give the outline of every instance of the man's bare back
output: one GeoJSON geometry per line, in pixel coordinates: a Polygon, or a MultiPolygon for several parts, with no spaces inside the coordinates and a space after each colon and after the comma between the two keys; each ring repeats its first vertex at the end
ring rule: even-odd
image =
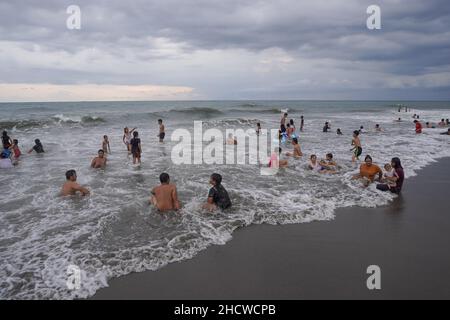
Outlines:
{"type": "Polygon", "coordinates": [[[94,168],[104,168],[106,165],[106,158],[105,158],[98,157],[94,158],[91,164],[91,167],[94,168]]]}
{"type": "Polygon", "coordinates": [[[152,191],[152,197],[150,201],[161,211],[177,210],[181,207],[178,200],[176,186],[173,184],[162,184],[156,187],[152,191]]]}
{"type": "Polygon", "coordinates": [[[66,182],[65,182],[62,188],[61,193],[64,196],[75,195],[77,191],[81,192],[83,196],[89,194],[89,192],[87,189],[82,187],[77,183],[73,181],[68,181],[66,182]]]}

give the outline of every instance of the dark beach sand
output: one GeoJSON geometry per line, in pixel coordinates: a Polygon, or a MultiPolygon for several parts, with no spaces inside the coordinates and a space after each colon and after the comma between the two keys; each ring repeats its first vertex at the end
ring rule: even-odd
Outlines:
{"type": "Polygon", "coordinates": [[[331,221],[279,226],[255,225],[236,231],[233,235],[233,239],[223,246],[212,246],[190,260],[171,264],[159,270],[133,274],[111,280],[108,288],[100,289],[92,299],[359,299],[450,299],[450,159],[446,158],[421,170],[418,176],[406,180],[403,195],[388,206],[370,209],[355,207],[337,210],[335,220],[331,221]],[[366,286],[366,268],[373,264],[381,266],[381,290],[369,291],[366,286]]]}

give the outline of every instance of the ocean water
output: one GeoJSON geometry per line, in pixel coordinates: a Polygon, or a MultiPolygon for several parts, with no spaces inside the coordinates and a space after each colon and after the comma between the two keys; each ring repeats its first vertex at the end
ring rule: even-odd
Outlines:
{"type": "Polygon", "coordinates": [[[226,244],[237,228],[263,223],[278,224],[303,223],[334,218],[336,208],[351,206],[371,207],[387,204],[395,196],[379,192],[372,186],[364,190],[359,183],[350,179],[357,169],[351,162],[351,132],[363,125],[367,132],[361,135],[364,155],[371,154],[377,164],[382,165],[395,156],[401,158],[407,178],[418,174],[421,168],[443,157],[450,156],[450,138],[438,134],[446,129],[424,129],[424,135],[415,135],[412,114],[417,113],[423,121],[437,122],[442,118],[450,118],[450,102],[325,101],[226,101],[191,102],[130,102],[28,103],[0,104],[0,129],[7,130],[12,138],[17,138],[23,153],[32,147],[34,138],[40,138],[46,151],[43,155],[25,154],[16,168],[0,171],[0,299],[69,299],[89,297],[106,285],[109,279],[130,273],[161,268],[169,263],[191,258],[209,246],[226,244]],[[299,136],[304,157],[300,160],[290,160],[290,165],[274,176],[261,176],[259,165],[174,165],[171,160],[171,150],[177,143],[170,140],[174,129],[183,128],[192,131],[194,120],[203,120],[204,128],[231,129],[253,129],[259,121],[265,129],[274,129],[278,127],[282,109],[289,109],[289,115],[299,128],[301,115],[305,116],[305,131],[299,136]],[[180,212],[161,215],[148,205],[150,190],[159,183],[160,172],[168,172],[177,187],[183,208],[180,212]],[[208,177],[213,172],[221,173],[233,202],[232,210],[211,214],[200,209],[209,191],[208,177]],[[124,126],[138,127],[143,149],[142,165],[138,167],[132,165],[122,141],[124,126]],[[332,152],[342,169],[337,175],[320,175],[306,169],[309,155],[315,153],[321,158],[328,152],[332,152]],[[65,179],[64,174],[67,169],[77,169],[79,183],[90,188],[92,196],[63,198],[57,195],[65,179]],[[104,134],[109,136],[112,150],[106,170],[93,170],[88,166],[99,148],[104,134]],[[81,287],[70,291],[66,285],[68,265],[76,265],[82,270],[81,287]],[[166,126],[166,143],[158,144],[158,118],[163,118],[166,126]],[[412,111],[398,113],[395,104],[407,104],[412,111]],[[330,121],[332,128],[331,133],[321,133],[324,121],[330,121]],[[376,133],[373,129],[377,122],[385,131],[376,133]],[[342,128],[343,136],[335,135],[336,128],[342,128]],[[393,121],[399,117],[404,120],[400,123],[393,121]]]}

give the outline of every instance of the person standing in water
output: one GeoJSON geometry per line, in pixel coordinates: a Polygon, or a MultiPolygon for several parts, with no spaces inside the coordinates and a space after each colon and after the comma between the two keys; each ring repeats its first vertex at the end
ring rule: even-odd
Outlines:
{"type": "Polygon", "coordinates": [[[293,146],[294,148],[293,153],[288,152],[287,151],[286,156],[293,156],[294,158],[298,158],[303,156],[300,146],[300,145],[297,138],[293,138],[292,141],[293,146]]]}
{"type": "Polygon", "coordinates": [[[64,196],[74,195],[78,192],[80,192],[82,196],[85,196],[90,194],[89,190],[86,188],[81,186],[76,182],[77,178],[77,175],[75,170],[68,170],[66,173],[66,180],[67,180],[64,184],[61,191],[61,195],[64,196]]]}
{"type": "Polygon", "coordinates": [[[137,131],[133,132],[133,140],[132,138],[130,142],[131,146],[131,151],[133,158],[133,164],[136,164],[137,161],[139,165],[140,163],[141,165],[141,155],[142,151],[141,146],[141,141],[139,137],[138,138],[139,135],[137,131]]]}
{"type": "Polygon", "coordinates": [[[159,128],[159,132],[158,136],[159,138],[159,142],[162,143],[165,137],[165,126],[163,124],[163,120],[161,119],[158,120],[159,128]]]}
{"type": "Polygon", "coordinates": [[[422,123],[421,125],[420,121],[416,120],[414,120],[415,126],[415,130],[416,134],[421,134],[422,132],[422,123]]]}
{"type": "Polygon", "coordinates": [[[258,121],[256,129],[256,134],[258,137],[261,133],[261,125],[258,121]]]}
{"type": "Polygon", "coordinates": [[[304,126],[304,117],[302,114],[301,118],[300,131],[303,132],[304,126]]]}
{"type": "Polygon", "coordinates": [[[151,193],[152,195],[149,201],[154,206],[160,211],[165,212],[163,211],[178,210],[182,207],[181,206],[179,200],[178,201],[177,189],[175,185],[170,183],[170,176],[166,173],[162,173],[160,176],[160,181],[161,185],[156,187],[152,189],[151,193]]]}
{"type": "Polygon", "coordinates": [[[222,180],[222,175],[215,173],[213,173],[210,178],[210,183],[213,187],[209,190],[207,202],[203,206],[203,208],[211,212],[219,208],[223,210],[229,208],[232,204],[227,191],[221,184],[222,180]]]}
{"type": "Polygon", "coordinates": [[[288,113],[284,113],[280,121],[280,126],[286,126],[287,116],[288,118],[288,113]]]}
{"type": "Polygon", "coordinates": [[[91,163],[91,168],[96,168],[94,169],[100,168],[104,169],[106,167],[107,159],[104,155],[104,151],[101,149],[99,150],[98,151],[98,156],[93,159],[91,163]]]}
{"type": "Polygon", "coordinates": [[[352,161],[353,163],[357,161],[355,160],[359,160],[359,156],[362,154],[362,150],[361,143],[359,136],[360,132],[359,130],[355,130],[353,134],[352,144],[353,148],[351,149],[353,152],[352,157],[352,161]]]}
{"type": "Polygon", "coordinates": [[[109,140],[107,135],[104,135],[103,138],[102,145],[102,149],[105,154],[110,153],[111,153],[110,145],[109,140]]]}
{"type": "Polygon", "coordinates": [[[35,139],[35,144],[28,152],[28,153],[32,153],[34,151],[39,154],[45,152],[42,144],[39,139],[35,139]]]}
{"type": "Polygon", "coordinates": [[[131,130],[127,127],[124,128],[123,143],[127,146],[128,154],[131,154],[131,147],[130,142],[132,138],[132,133],[137,129],[135,128],[134,128],[131,130]]]}
{"type": "Polygon", "coordinates": [[[12,140],[8,135],[7,131],[3,131],[2,134],[2,139],[3,149],[9,149],[11,146],[13,141],[12,140]]]}

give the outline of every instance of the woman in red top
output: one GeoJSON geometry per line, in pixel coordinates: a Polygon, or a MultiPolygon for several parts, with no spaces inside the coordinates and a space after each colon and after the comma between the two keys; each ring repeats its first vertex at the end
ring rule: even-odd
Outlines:
{"type": "Polygon", "coordinates": [[[418,134],[422,133],[422,125],[418,120],[414,120],[415,126],[415,130],[417,135],[418,134]]]}

